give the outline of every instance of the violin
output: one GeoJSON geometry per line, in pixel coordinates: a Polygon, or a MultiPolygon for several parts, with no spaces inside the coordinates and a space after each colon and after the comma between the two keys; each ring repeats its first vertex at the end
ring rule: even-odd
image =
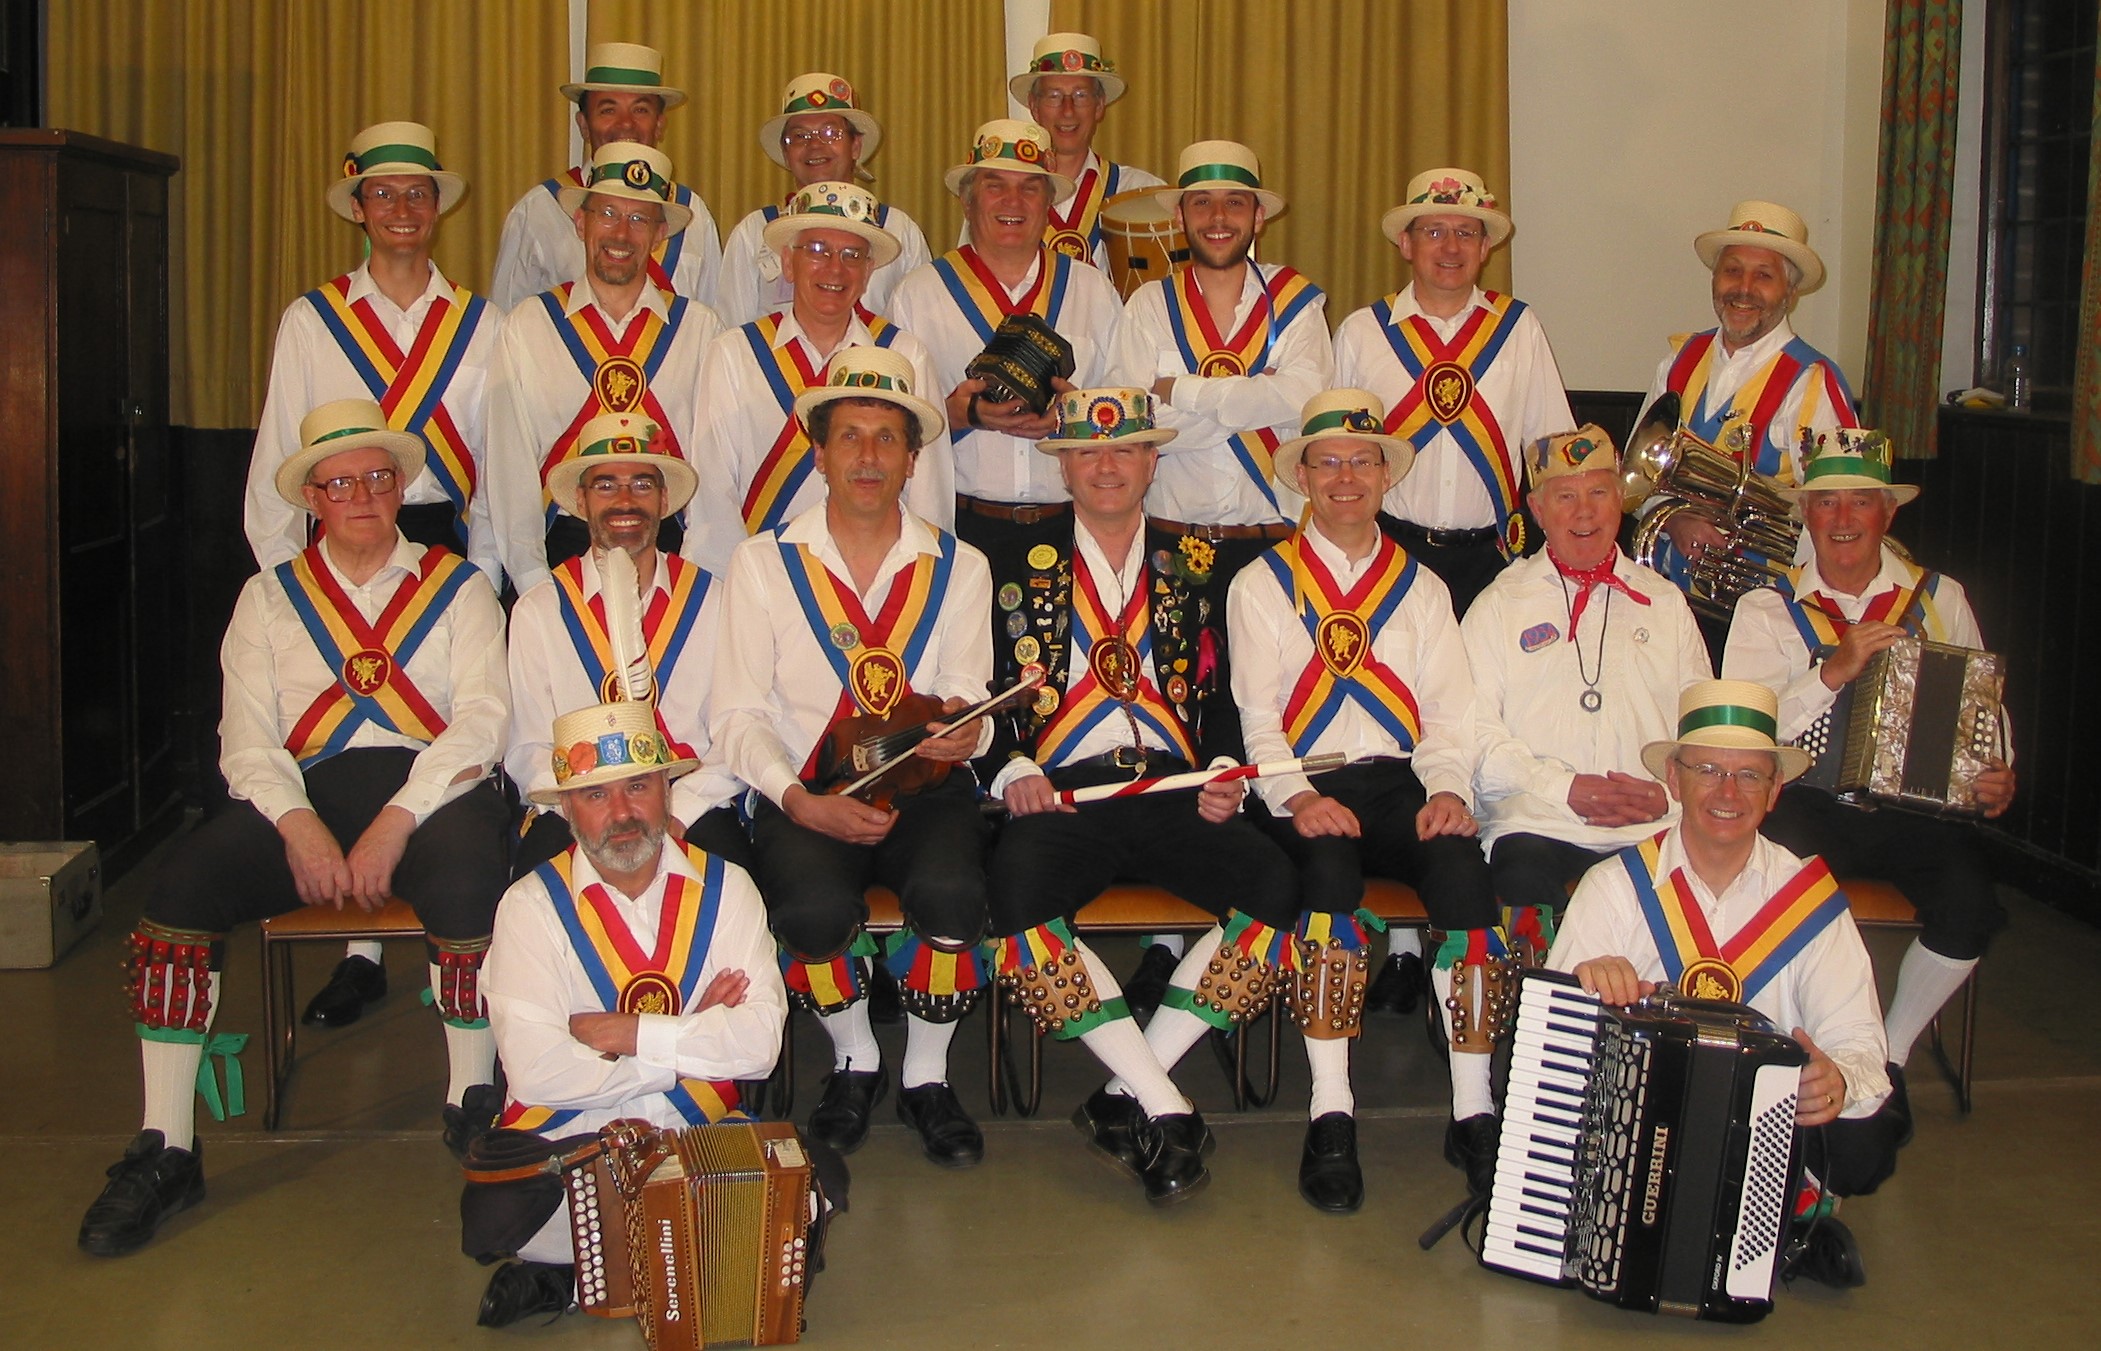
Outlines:
{"type": "Polygon", "coordinates": [[[933,736],[928,724],[944,722],[943,734],[974,723],[1014,697],[1042,685],[1046,673],[1041,665],[1030,665],[1014,686],[952,716],[944,713],[942,700],[930,694],[911,693],[902,697],[884,714],[861,713],[837,718],[827,730],[817,753],[818,792],[856,796],[884,811],[892,810],[895,800],[933,788],[945,780],[953,762],[915,754],[917,747],[933,736]]]}

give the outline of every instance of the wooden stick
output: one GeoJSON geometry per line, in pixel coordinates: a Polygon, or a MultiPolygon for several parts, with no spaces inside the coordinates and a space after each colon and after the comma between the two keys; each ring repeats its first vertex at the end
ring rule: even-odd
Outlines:
{"type": "Polygon", "coordinates": [[[1061,804],[1073,805],[1117,798],[1201,788],[1210,784],[1240,781],[1294,774],[1315,774],[1342,768],[1347,762],[1347,756],[1339,751],[1253,765],[1239,765],[1174,774],[1060,791],[1055,795],[1061,804]]]}

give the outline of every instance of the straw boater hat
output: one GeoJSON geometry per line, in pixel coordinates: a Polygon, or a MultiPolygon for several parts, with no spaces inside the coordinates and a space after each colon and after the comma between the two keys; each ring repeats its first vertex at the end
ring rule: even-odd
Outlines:
{"type": "Polygon", "coordinates": [[[1840,428],[1817,434],[1806,453],[1807,460],[1801,483],[1779,490],[1799,504],[1805,493],[1832,490],[1857,489],[1880,489],[1893,494],[1894,504],[1900,506],[1915,499],[1921,490],[1918,485],[1893,482],[1893,448],[1885,432],[1863,428],[1840,428]]]}
{"type": "Polygon", "coordinates": [[[1387,211],[1380,222],[1383,234],[1396,245],[1413,220],[1422,215],[1461,215],[1483,221],[1492,247],[1507,241],[1513,230],[1511,218],[1500,209],[1498,199],[1488,191],[1479,175],[1462,168],[1440,168],[1420,174],[1410,181],[1402,204],[1387,211]]]}
{"type": "Polygon", "coordinates": [[[1682,747],[1771,751],[1776,755],[1778,774],[1783,783],[1801,775],[1812,763],[1808,751],[1776,743],[1778,699],[1772,688],[1756,682],[1732,680],[1704,680],[1688,685],[1680,694],[1677,739],[1647,743],[1641,751],[1642,763],[1659,782],[1667,778],[1667,762],[1682,747]]]}
{"type": "Polygon", "coordinates": [[[560,715],[554,721],[552,760],[556,786],[530,792],[530,800],[543,806],[558,804],[562,793],[662,771],[674,779],[698,767],[694,758],[679,758],[658,726],[654,705],[644,701],[623,701],[587,707],[560,715]]]}
{"type": "Polygon", "coordinates": [[[661,205],[671,234],[684,230],[694,217],[694,210],[674,200],[671,160],[657,149],[634,142],[612,142],[597,150],[585,185],[563,184],[556,196],[563,211],[573,213],[584,208],[588,196],[599,195],[661,205]]]}
{"type": "Polygon", "coordinates": [[[1599,470],[1617,472],[1619,467],[1618,451],[1608,432],[1591,422],[1575,430],[1535,439],[1525,448],[1524,461],[1529,486],[1534,489],[1555,478],[1599,470]]]}
{"type": "Polygon", "coordinates": [[[1050,134],[1037,123],[1016,119],[996,119],[979,126],[967,162],[948,169],[943,180],[951,193],[960,197],[965,176],[973,170],[983,168],[1044,175],[1052,180],[1052,200],[1060,202],[1075,192],[1074,180],[1050,170],[1045,162],[1050,152],[1050,134]]]}
{"type": "Polygon", "coordinates": [[[1807,294],[1820,288],[1826,276],[1820,256],[1808,244],[1808,229],[1800,216],[1786,207],[1766,201],[1748,200],[1735,204],[1726,228],[1697,235],[1694,242],[1695,253],[1710,271],[1714,270],[1723,249],[1731,245],[1744,245],[1772,250],[1794,263],[1802,272],[1797,294],[1807,294]]]}
{"type": "Polygon", "coordinates": [[[425,447],[420,436],[390,428],[380,405],[369,399],[345,399],[322,404],[307,413],[300,423],[301,448],[278,466],[273,480],[280,496],[297,510],[311,510],[301,490],[314,468],[325,460],[348,451],[366,448],[381,448],[390,455],[398,476],[398,489],[406,489],[424,469],[425,447]]]}
{"type": "Polygon", "coordinates": [[[917,420],[924,443],[931,443],[947,430],[944,415],[937,407],[912,392],[916,373],[909,359],[891,349],[872,346],[852,346],[836,354],[829,364],[825,384],[807,389],[795,400],[794,411],[807,429],[814,408],[842,399],[875,399],[895,404],[917,420]]]}
{"type": "Polygon", "coordinates": [[[884,266],[898,257],[902,247],[897,238],[875,223],[881,205],[873,194],[854,184],[837,181],[823,181],[800,188],[789,200],[788,209],[763,227],[764,245],[777,255],[784,253],[805,229],[834,229],[856,234],[869,245],[874,268],[884,266]]]}
{"type": "Polygon", "coordinates": [[[1300,435],[1279,445],[1273,459],[1272,481],[1297,489],[1302,485],[1302,459],[1308,447],[1317,440],[1346,439],[1379,446],[1385,454],[1385,486],[1390,488],[1409,472],[1416,454],[1412,443],[1385,432],[1386,409],[1377,395],[1361,388],[1341,387],[1318,392],[1302,408],[1300,435]]]}
{"type": "Polygon", "coordinates": [[[572,104],[585,92],[613,92],[654,94],[661,98],[666,111],[687,101],[682,90],[663,84],[663,55],[656,49],[645,45],[608,42],[593,45],[587,49],[585,73],[582,82],[560,85],[561,96],[572,104]]]}
{"type": "Polygon", "coordinates": [[[656,469],[663,477],[665,497],[664,515],[668,516],[684,508],[697,489],[697,472],[682,458],[658,447],[660,429],[654,421],[638,413],[605,413],[588,420],[579,431],[576,449],[548,472],[546,487],[551,500],[566,510],[571,508],[584,473],[611,463],[656,469]]]}
{"type": "Polygon", "coordinates": [[[1114,103],[1125,91],[1126,83],[1116,72],[1115,63],[1104,56],[1098,40],[1086,34],[1063,32],[1049,34],[1035,42],[1029,67],[1009,80],[1010,93],[1015,100],[1024,104],[1028,103],[1036,77],[1064,75],[1091,76],[1100,82],[1105,103],[1114,103]]]}
{"type": "Polygon", "coordinates": [[[1057,395],[1054,405],[1059,423],[1055,436],[1035,441],[1036,450],[1050,454],[1087,445],[1126,443],[1146,443],[1157,447],[1175,439],[1177,431],[1155,426],[1154,397],[1149,391],[1133,388],[1074,389],[1057,395]]]}
{"type": "Polygon", "coordinates": [[[860,109],[854,89],[845,79],[827,72],[812,72],[795,77],[784,91],[780,113],[763,123],[759,135],[762,149],[777,164],[787,168],[786,155],[780,140],[789,117],[801,114],[823,114],[841,116],[862,137],[858,159],[864,161],[872,157],[882,142],[883,128],[872,115],[860,109]]]}
{"type": "Polygon", "coordinates": [[[1171,213],[1184,192],[1201,187],[1243,190],[1254,193],[1269,218],[1274,218],[1286,210],[1287,204],[1280,194],[1262,186],[1259,159],[1245,144],[1223,140],[1194,142],[1181,153],[1177,180],[1174,186],[1158,190],[1154,196],[1171,213]]]}
{"type": "Polygon", "coordinates": [[[378,123],[359,132],[353,139],[342,164],[342,176],[328,187],[325,198],[332,211],[347,220],[352,218],[353,191],[364,178],[383,175],[418,175],[431,177],[437,185],[440,214],[452,210],[468,186],[462,175],[443,170],[437,157],[433,132],[423,124],[403,121],[378,123]]]}

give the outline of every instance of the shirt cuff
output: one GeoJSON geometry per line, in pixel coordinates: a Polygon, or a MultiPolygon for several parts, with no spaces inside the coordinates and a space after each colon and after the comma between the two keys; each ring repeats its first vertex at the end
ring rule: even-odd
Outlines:
{"type": "Polygon", "coordinates": [[[754,785],[762,794],[785,811],[784,800],[786,792],[800,784],[799,778],[785,762],[778,762],[765,768],[758,777],[760,781],[754,785]]]}
{"type": "Polygon", "coordinates": [[[1026,756],[1016,755],[1008,760],[995,776],[988,790],[989,794],[995,798],[1002,797],[1007,787],[1022,777],[1029,775],[1044,776],[1044,770],[1039,764],[1026,756]]]}
{"type": "Polygon", "coordinates": [[[675,1071],[679,1020],[671,1016],[656,1014],[637,1014],[636,1050],[635,1059],[654,1068],[675,1071]]]}

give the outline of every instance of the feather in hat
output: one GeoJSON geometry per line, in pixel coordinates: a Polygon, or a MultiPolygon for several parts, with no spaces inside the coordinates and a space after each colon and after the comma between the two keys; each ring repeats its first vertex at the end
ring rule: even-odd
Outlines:
{"type": "Polygon", "coordinates": [[[632,557],[623,549],[616,548],[597,552],[613,671],[619,673],[622,697],[637,702],[651,702],[654,694],[654,676],[644,635],[637,573],[632,557]]]}

